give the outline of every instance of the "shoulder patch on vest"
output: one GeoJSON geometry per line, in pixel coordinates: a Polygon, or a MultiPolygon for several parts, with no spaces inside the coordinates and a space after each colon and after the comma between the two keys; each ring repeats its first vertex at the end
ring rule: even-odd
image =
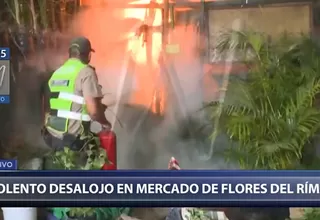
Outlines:
{"type": "Polygon", "coordinates": [[[51,82],[51,86],[68,86],[69,84],[69,80],[52,80],[51,82]]]}

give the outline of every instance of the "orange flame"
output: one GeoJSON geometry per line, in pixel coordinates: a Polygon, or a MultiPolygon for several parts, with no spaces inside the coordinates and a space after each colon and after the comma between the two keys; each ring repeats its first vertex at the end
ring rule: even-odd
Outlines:
{"type": "MultiPolygon", "coordinates": [[[[153,9],[133,8],[125,8],[124,11],[124,18],[133,18],[138,19],[142,22],[144,22],[153,27],[161,26],[162,18],[161,9],[153,9]],[[150,25],[146,19],[146,13],[148,13],[148,10],[155,10],[154,20],[150,25]]],[[[141,64],[147,64],[147,47],[145,46],[141,48],[140,46],[144,43],[142,38],[138,39],[133,39],[131,38],[128,43],[128,49],[129,51],[133,50],[135,61],[141,64]]],[[[147,45],[152,47],[152,56],[151,58],[154,65],[157,65],[158,58],[161,50],[162,35],[161,32],[151,31],[151,35],[148,39],[153,45],[147,45]]],[[[139,0],[129,4],[146,4],[150,3],[150,0],[139,0]]],[[[128,33],[129,36],[134,36],[136,29],[134,32],[128,33]]],[[[163,1],[161,0],[156,3],[160,3],[163,1]]]]}
{"type": "MultiPolygon", "coordinates": [[[[158,60],[162,47],[162,35],[161,31],[162,17],[162,13],[161,9],[145,8],[130,8],[128,4],[149,4],[151,0],[142,0],[138,1],[128,0],[120,0],[114,1],[108,0],[105,8],[100,7],[101,1],[95,0],[82,0],[82,5],[90,6],[91,10],[85,11],[78,28],[92,41],[93,47],[96,47],[96,52],[93,56],[92,61],[94,65],[104,67],[121,67],[125,62],[128,52],[131,52],[132,58],[135,62],[134,68],[128,65],[128,76],[134,78],[136,83],[130,102],[143,105],[147,107],[154,106],[155,87],[159,87],[159,76],[158,60]],[[136,37],[136,33],[142,23],[152,27],[145,36],[136,37]],[[152,14],[153,20],[150,19],[145,15],[152,14]]],[[[162,0],[156,0],[156,3],[162,3],[162,0]]]]}
{"type": "MultiPolygon", "coordinates": [[[[157,68],[159,55],[161,51],[162,37],[162,33],[159,31],[149,30],[148,36],[144,37],[135,38],[131,38],[128,43],[128,51],[132,51],[134,60],[138,64],[144,65],[145,68],[141,67],[139,75],[141,89],[135,96],[133,101],[146,105],[150,107],[150,102],[154,102],[151,106],[152,111],[156,112],[156,103],[161,100],[157,100],[156,94],[160,94],[154,91],[155,87],[158,87],[156,81],[159,80],[155,73],[157,68]],[[147,53],[150,48],[151,54],[147,53]]],[[[145,24],[154,27],[160,27],[162,22],[162,18],[161,9],[149,9],[126,8],[124,11],[124,18],[134,18],[140,20],[141,24],[145,24]],[[154,20],[150,22],[147,15],[152,10],[154,14],[154,20]]],[[[150,3],[150,0],[141,0],[137,1],[131,4],[146,4],[150,3]]],[[[135,29],[134,32],[128,33],[129,36],[135,36],[135,29]]],[[[161,3],[163,0],[158,0],[157,3],[161,3]]]]}

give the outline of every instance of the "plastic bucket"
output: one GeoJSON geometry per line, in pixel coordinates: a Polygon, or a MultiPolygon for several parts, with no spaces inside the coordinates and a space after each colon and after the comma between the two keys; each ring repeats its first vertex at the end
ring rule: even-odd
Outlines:
{"type": "Polygon", "coordinates": [[[2,208],[4,220],[16,220],[20,219],[27,220],[37,220],[37,209],[35,208],[2,208]]]}
{"type": "Polygon", "coordinates": [[[33,158],[31,159],[25,163],[23,165],[20,169],[25,170],[42,170],[43,168],[43,158],[33,158]]]}
{"type": "MultiPolygon", "coordinates": [[[[16,220],[20,219],[27,220],[37,220],[37,208],[26,207],[24,208],[17,208],[12,207],[8,208],[2,208],[3,212],[4,220],[16,220]]],[[[23,169],[28,170],[38,170],[42,169],[43,162],[42,158],[34,158],[30,160],[25,164],[24,163],[23,169]]]]}

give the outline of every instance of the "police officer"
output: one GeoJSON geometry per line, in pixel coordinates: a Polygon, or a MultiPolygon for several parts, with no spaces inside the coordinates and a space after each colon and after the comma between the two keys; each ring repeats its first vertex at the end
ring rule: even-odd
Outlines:
{"type": "Polygon", "coordinates": [[[74,150],[79,150],[85,142],[79,137],[90,132],[90,122],[93,120],[99,122],[104,128],[110,128],[111,126],[104,113],[106,108],[101,101],[103,97],[101,87],[98,82],[97,76],[94,68],[89,64],[93,50],[90,41],[84,37],[77,37],[71,41],[69,48],[69,59],[59,68],[55,71],[49,80],[49,111],[46,116],[45,126],[43,132],[44,139],[47,145],[56,150],[60,150],[67,146],[74,150]]]}

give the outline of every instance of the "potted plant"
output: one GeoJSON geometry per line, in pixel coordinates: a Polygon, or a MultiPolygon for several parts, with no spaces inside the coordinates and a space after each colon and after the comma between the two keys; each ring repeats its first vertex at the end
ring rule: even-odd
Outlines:
{"type": "MultiPolygon", "coordinates": [[[[78,151],[74,151],[67,147],[60,151],[55,152],[53,156],[53,161],[56,166],[62,169],[67,170],[100,170],[104,164],[109,162],[107,156],[106,151],[100,147],[100,142],[98,137],[94,135],[90,135],[82,138],[87,141],[82,148],[78,151]]],[[[53,215],[57,218],[63,220],[98,220],[99,213],[99,208],[53,208],[53,215]]]]}
{"type": "Polygon", "coordinates": [[[100,147],[100,142],[99,137],[94,135],[90,135],[82,138],[86,140],[86,142],[83,147],[78,151],[74,151],[67,147],[60,151],[56,151],[53,156],[53,163],[65,170],[100,170],[104,164],[109,163],[106,152],[103,148],[100,147]]]}
{"type": "MultiPolygon", "coordinates": [[[[19,161],[19,165],[18,170],[42,170],[42,158],[44,154],[45,156],[46,151],[36,146],[32,146],[25,142],[23,138],[17,135],[13,135],[7,142],[7,147],[3,156],[6,159],[16,159],[19,161]]],[[[29,207],[2,207],[3,220],[17,219],[36,220],[37,218],[37,208],[29,207]]]]}
{"type": "MultiPolygon", "coordinates": [[[[65,148],[61,151],[55,152],[53,156],[53,162],[60,168],[66,170],[101,170],[102,166],[107,163],[110,163],[107,156],[106,151],[100,147],[100,141],[98,137],[94,135],[90,135],[83,138],[87,141],[79,151],[73,151],[69,148],[65,148]]],[[[85,208],[53,208],[53,215],[57,218],[61,220],[93,220],[116,219],[122,214],[129,214],[131,208],[93,208],[87,207],[85,208]]]]}

